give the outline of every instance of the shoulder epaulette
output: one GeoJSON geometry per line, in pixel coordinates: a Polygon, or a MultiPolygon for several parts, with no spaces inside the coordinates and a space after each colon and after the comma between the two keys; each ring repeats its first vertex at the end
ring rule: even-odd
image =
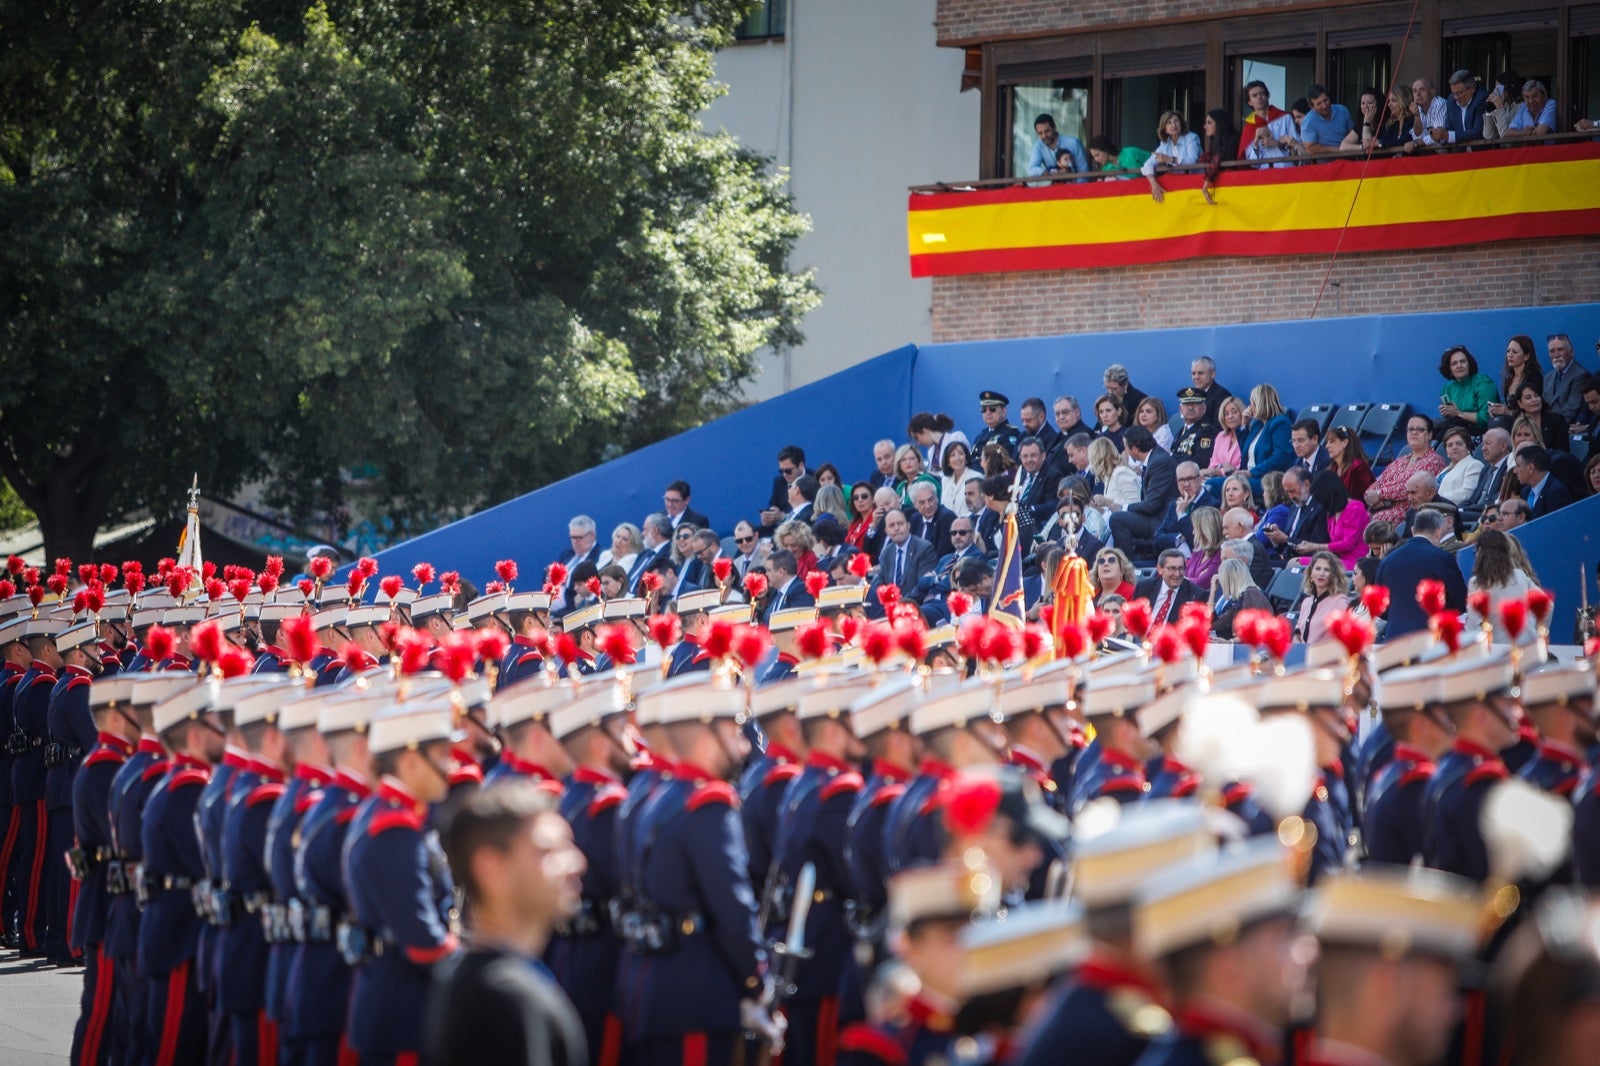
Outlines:
{"type": "Polygon", "coordinates": [[[1577,775],[1569,775],[1556,783],[1550,791],[1555,795],[1570,799],[1576,790],[1578,783],[1577,775]]]}
{"type": "Polygon", "coordinates": [[[481,767],[468,763],[459,766],[449,774],[449,784],[453,786],[465,784],[483,784],[484,776],[481,767]]]}
{"type": "Polygon", "coordinates": [[[1231,807],[1250,798],[1253,792],[1252,786],[1246,782],[1236,782],[1225,787],[1222,792],[1222,798],[1225,806],[1231,807]]]}
{"type": "Polygon", "coordinates": [[[203,786],[209,782],[210,774],[205,770],[195,767],[185,767],[172,775],[169,785],[169,790],[182,787],[197,786],[203,786]]]}
{"type": "Polygon", "coordinates": [[[1108,1011],[1126,1031],[1149,1041],[1162,1036],[1173,1028],[1173,1020],[1170,1014],[1143,990],[1129,986],[1114,989],[1106,994],[1105,1004],[1108,1011]]]}
{"type": "Polygon", "coordinates": [[[864,786],[864,780],[859,773],[852,771],[846,771],[838,774],[824,784],[820,792],[820,799],[825,802],[841,795],[858,793],[864,786]]]}
{"type": "Polygon", "coordinates": [[[83,764],[85,767],[89,766],[107,764],[115,764],[120,765],[126,762],[126,757],[122,753],[107,747],[102,747],[94,750],[86,757],[83,764]]]}
{"type": "Polygon", "coordinates": [[[299,796],[295,804],[294,814],[304,814],[323,797],[323,791],[319,789],[308,789],[299,796]]]}
{"type": "Polygon", "coordinates": [[[75,675],[68,681],[67,692],[77,688],[90,685],[92,682],[92,678],[79,675],[75,675]]]}
{"type": "Polygon", "coordinates": [[[1174,786],[1170,795],[1174,798],[1186,798],[1193,795],[1197,791],[1200,781],[1199,775],[1187,773],[1180,777],[1174,786]]]}
{"type": "Polygon", "coordinates": [[[1503,762],[1498,759],[1484,761],[1470,770],[1465,777],[1465,785],[1470,786],[1489,781],[1496,781],[1503,780],[1509,777],[1509,771],[1503,762]]]}
{"type": "Polygon", "coordinates": [[[692,812],[714,804],[723,804],[737,809],[738,803],[737,793],[732,785],[727,782],[718,780],[706,782],[695,789],[684,803],[686,811],[692,812]]]}
{"type": "Polygon", "coordinates": [[[390,829],[402,828],[420,832],[423,827],[422,818],[410,809],[395,808],[376,812],[368,824],[367,833],[368,837],[375,837],[390,829]]]}
{"type": "Polygon", "coordinates": [[[532,662],[538,662],[542,661],[542,655],[537,651],[529,650],[518,657],[515,662],[516,665],[523,665],[532,662]]]}
{"type": "Polygon", "coordinates": [[[167,762],[163,759],[156,759],[149,763],[145,768],[142,774],[142,779],[148,781],[163,776],[167,769],[167,762]]]}
{"type": "Polygon", "coordinates": [[[335,824],[342,825],[346,825],[352,821],[358,808],[355,804],[342,808],[336,812],[334,818],[335,824]]]}
{"type": "Polygon", "coordinates": [[[263,782],[255,787],[246,797],[245,802],[247,806],[252,807],[258,806],[264,803],[273,803],[284,794],[286,788],[284,784],[276,782],[263,782]]]}
{"type": "Polygon", "coordinates": [[[1098,794],[1120,793],[1129,792],[1141,793],[1147,790],[1147,784],[1139,778],[1130,774],[1124,774],[1111,777],[1105,780],[1099,787],[1098,794]]]}
{"type": "Polygon", "coordinates": [[[610,785],[597,790],[587,806],[586,812],[588,817],[593,818],[607,810],[619,806],[626,798],[628,794],[627,789],[619,785],[610,785]]]}
{"type": "Polygon", "coordinates": [[[890,1066],[905,1066],[908,1058],[906,1050],[900,1043],[887,1033],[867,1023],[856,1023],[844,1029],[839,1036],[838,1051],[842,1053],[855,1053],[870,1056],[890,1066]]]}
{"type": "Polygon", "coordinates": [[[897,782],[885,785],[873,796],[871,803],[872,807],[887,805],[900,797],[905,790],[905,784],[897,782]]]}
{"type": "Polygon", "coordinates": [[[1398,782],[1401,787],[1431,780],[1436,770],[1436,764],[1430,761],[1413,764],[1411,768],[1403,773],[1398,782]]]}
{"type": "Polygon", "coordinates": [[[558,798],[565,794],[565,786],[560,780],[552,778],[543,778],[533,783],[538,791],[546,792],[558,798]]]}
{"type": "Polygon", "coordinates": [[[778,763],[771,768],[762,780],[762,786],[767,786],[790,781],[802,772],[802,767],[797,763],[778,763]]]}

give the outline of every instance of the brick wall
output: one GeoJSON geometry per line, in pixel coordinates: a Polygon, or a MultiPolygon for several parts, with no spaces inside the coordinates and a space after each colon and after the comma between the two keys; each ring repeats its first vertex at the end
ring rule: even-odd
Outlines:
{"type": "MultiPolygon", "coordinates": [[[[1123,268],[935,277],[932,286],[933,341],[939,342],[1026,337],[1047,333],[1116,331],[1307,318],[1328,263],[1326,256],[1258,258],[1215,257],[1123,268]]],[[[1554,240],[1526,240],[1453,248],[1339,256],[1318,312],[1318,318],[1408,312],[1431,305],[1471,309],[1592,302],[1600,292],[1600,238],[1583,237],[1554,240]],[[1506,279],[1497,285],[1483,280],[1491,277],[1506,279]]]]}
{"type": "Polygon", "coordinates": [[[1223,6],[1215,0],[1076,0],[1070,3],[1059,0],[938,0],[935,23],[937,38],[942,47],[992,40],[1076,31],[1103,26],[1218,15],[1220,6],[1229,14],[1285,8],[1299,9],[1308,6],[1304,0],[1230,0],[1223,6]]]}

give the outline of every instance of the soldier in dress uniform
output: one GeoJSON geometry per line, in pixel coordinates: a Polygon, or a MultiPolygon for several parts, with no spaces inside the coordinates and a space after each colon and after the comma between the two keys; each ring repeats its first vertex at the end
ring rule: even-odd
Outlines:
{"type": "Polygon", "coordinates": [[[1202,783],[1201,775],[1181,761],[1176,754],[1176,743],[1184,709],[1193,694],[1185,688],[1198,677],[1194,660],[1189,659],[1162,666],[1164,684],[1158,684],[1159,694],[1137,711],[1135,717],[1141,733],[1160,753],[1148,770],[1150,787],[1145,796],[1146,801],[1174,798],[1187,799],[1197,796],[1202,783]]]}
{"type": "Polygon", "coordinates": [[[903,1021],[891,1024],[857,1024],[841,1032],[839,1061],[842,1066],[935,1066],[953,1061],[953,1045],[956,1040],[955,1015],[960,1006],[962,983],[960,940],[963,931],[974,918],[994,915],[1000,906],[1000,882],[982,862],[961,861],[923,866],[896,874],[889,886],[889,942],[917,980],[917,992],[908,1000],[903,1021]]]}
{"type": "Polygon", "coordinates": [[[322,604],[312,617],[313,628],[321,645],[317,654],[306,667],[314,677],[316,687],[329,687],[339,682],[343,664],[337,653],[350,639],[347,626],[350,607],[345,601],[343,589],[325,590],[322,604]]]}
{"type": "Polygon", "coordinates": [[[271,810],[287,791],[286,782],[294,762],[280,718],[284,706],[304,690],[285,682],[254,690],[238,699],[233,709],[234,723],[250,756],[251,768],[235,776],[235,789],[225,808],[222,841],[222,878],[229,921],[215,934],[219,958],[217,1000],[229,1020],[233,1058],[237,1066],[271,1066],[278,1060],[278,1033],[265,1012],[268,948],[263,921],[272,900],[266,841],[271,810]]]}
{"type": "Polygon", "coordinates": [[[454,705],[457,709],[457,740],[452,751],[452,766],[447,797],[433,807],[430,817],[436,828],[442,828],[448,820],[449,813],[482,785],[498,763],[503,744],[490,719],[488,683],[486,679],[474,677],[465,680],[456,690],[454,705]]]}
{"type": "Polygon", "coordinates": [[[284,1026],[287,988],[295,941],[291,912],[299,897],[294,870],[302,821],[334,777],[328,745],[316,726],[325,700],[320,694],[293,697],[278,710],[278,726],[287,741],[290,774],[283,791],[268,813],[265,843],[265,863],[272,896],[263,912],[261,924],[268,949],[263,1009],[281,1052],[286,1048],[284,1026]]]}
{"type": "MultiPolygon", "coordinates": [[[[350,641],[378,665],[388,665],[389,655],[378,628],[388,621],[392,613],[391,607],[379,604],[367,605],[356,604],[349,607],[346,618],[350,641]]],[[[334,685],[343,686],[355,679],[357,671],[347,662],[342,647],[338,660],[340,667],[335,676],[334,685]]]]}
{"type": "Polygon", "coordinates": [[[756,689],[751,695],[744,729],[747,742],[753,730],[763,742],[763,749],[745,764],[739,779],[740,816],[744,829],[751,885],[758,888],[765,885],[773,862],[781,799],[790,782],[800,774],[808,750],[795,713],[802,684],[798,680],[791,679],[756,689]]]}
{"type": "MultiPolygon", "coordinates": [[[[1372,669],[1377,676],[1380,690],[1389,674],[1420,665],[1425,657],[1436,658],[1443,649],[1438,646],[1431,631],[1425,628],[1373,647],[1371,655],[1372,669]]],[[[1360,802],[1358,806],[1364,822],[1367,801],[1366,794],[1382,769],[1394,758],[1395,739],[1381,719],[1357,747],[1355,775],[1360,802]]]]}
{"type": "Polygon", "coordinates": [[[1009,422],[1008,417],[1009,397],[994,390],[985,390],[979,393],[980,410],[985,427],[972,441],[971,454],[974,458],[974,466],[981,459],[985,447],[992,442],[1001,444],[1013,460],[1017,458],[1017,453],[1022,434],[1020,429],[1009,422]]]}
{"type": "Polygon", "coordinates": [[[454,887],[435,832],[427,826],[428,806],[447,797],[452,767],[451,744],[456,735],[453,707],[447,698],[427,697],[408,701],[372,720],[367,740],[380,780],[376,793],[363,802],[347,829],[342,862],[344,887],[351,911],[350,923],[340,934],[346,961],[358,966],[349,1008],[348,1043],[362,1063],[393,1063],[420,1053],[422,1022],[434,967],[458,951],[458,907],[454,887]]]}
{"type": "Polygon", "coordinates": [[[719,589],[704,589],[684,594],[675,600],[675,610],[681,620],[682,638],[671,649],[667,674],[668,678],[675,678],[685,673],[710,670],[709,660],[701,654],[700,641],[710,621],[710,611],[720,604],[723,591],[719,589]]]}
{"type": "Polygon", "coordinates": [[[1480,813],[1489,788],[1510,775],[1498,753],[1518,741],[1517,722],[1507,701],[1515,682],[1512,664],[1507,653],[1498,653],[1485,658],[1469,660],[1439,672],[1433,698],[1455,725],[1455,740],[1450,751],[1441,759],[1424,795],[1424,863],[1430,867],[1463,876],[1481,883],[1489,875],[1488,858],[1480,826],[1480,813]]]}
{"type": "Polygon", "coordinates": [[[570,662],[562,662],[560,675],[565,678],[589,676],[596,672],[595,658],[598,648],[596,629],[604,619],[604,602],[595,602],[586,606],[569,611],[562,618],[563,633],[573,639],[577,647],[576,658],[570,662]]]}
{"type": "Polygon", "coordinates": [[[1318,886],[1308,906],[1307,925],[1319,940],[1317,1021],[1314,1036],[1298,1061],[1303,1066],[1368,1066],[1373,1063],[1433,1063],[1442,1060],[1459,1007],[1457,987],[1458,971],[1469,962],[1479,939],[1483,910],[1469,882],[1420,868],[1335,874],[1318,886]]]}
{"type": "Polygon", "coordinates": [[[143,862],[139,881],[146,904],[139,927],[138,968],[149,985],[144,1024],[147,1060],[160,1066],[206,1061],[208,1031],[206,1010],[196,984],[196,968],[204,961],[197,956],[201,923],[195,907],[195,890],[207,873],[196,828],[199,804],[214,767],[224,756],[226,730],[214,709],[212,686],[194,684],[162,700],[153,711],[153,726],[170,756],[166,771],[149,794],[141,827],[143,862]]]}
{"type": "Polygon", "coordinates": [[[146,646],[149,630],[160,623],[165,610],[175,605],[175,601],[164,588],[147,588],[135,596],[130,615],[131,636],[129,654],[123,658],[125,671],[136,673],[149,672],[155,665],[147,653],[146,646]]]}
{"type": "Polygon", "coordinates": [[[612,905],[619,895],[615,853],[617,815],[628,794],[621,777],[630,762],[623,737],[633,684],[644,684],[658,670],[633,671],[605,679],[597,678],[574,698],[550,712],[547,720],[550,733],[563,747],[571,767],[560,807],[587,862],[578,913],[558,927],[545,956],[556,979],[572,1001],[583,1024],[592,1061],[600,1066],[617,1066],[621,1053],[621,1022],[612,999],[622,944],[611,918],[612,905]]]}
{"type": "Polygon", "coordinates": [[[1053,806],[1064,813],[1072,785],[1072,772],[1077,756],[1089,743],[1081,727],[1068,713],[1068,704],[1074,704],[1079,667],[1069,660],[1060,660],[1037,669],[1030,680],[1008,681],[1001,689],[998,705],[1007,739],[1007,761],[1023,770],[1045,791],[1053,806]]]}
{"type": "Polygon", "coordinates": [[[288,968],[282,1040],[288,1062],[310,1066],[333,1066],[347,1059],[349,1048],[344,1036],[353,974],[336,941],[337,931],[352,924],[342,873],[342,856],[347,830],[359,807],[375,788],[375,774],[366,735],[374,712],[393,703],[393,692],[341,694],[320,703],[316,727],[328,746],[333,777],[299,824],[294,861],[295,896],[287,902],[294,945],[288,968]]]}
{"type": "Polygon", "coordinates": [[[101,671],[97,625],[90,619],[65,629],[54,640],[64,665],[49,697],[47,716],[48,743],[45,748],[47,831],[45,843],[46,956],[60,965],[75,965],[74,950],[68,943],[69,923],[76,887],[64,858],[73,845],[73,780],[86,754],[95,746],[97,734],[89,705],[89,687],[101,671]]]}
{"type": "Polygon", "coordinates": [[[1142,800],[1151,787],[1144,773],[1151,746],[1140,731],[1136,711],[1155,697],[1154,679],[1099,670],[1091,674],[1087,691],[1079,701],[1087,721],[1097,735],[1080,763],[1071,804],[1074,813],[1095,800],[1108,797],[1125,804],[1142,800]]]}
{"type": "Polygon", "coordinates": [[[126,1020],[118,1014],[113,960],[105,950],[109,902],[107,875],[115,860],[109,805],[112,781],[134,752],[140,731],[138,719],[127,707],[133,683],[126,678],[100,680],[92,686],[88,703],[96,733],[95,742],[72,781],[72,811],[75,845],[69,855],[76,886],[72,924],[72,946],[84,954],[85,970],[79,1017],[75,1026],[70,1061],[92,1065],[124,1061],[126,1020]]]}
{"type": "Polygon", "coordinates": [[[756,899],[749,880],[736,792],[728,780],[742,763],[746,748],[737,723],[744,710],[744,693],[725,679],[661,685],[639,696],[640,714],[655,725],[671,748],[674,776],[659,783],[620,847],[628,850],[626,864],[636,892],[636,910],[623,927],[629,953],[645,961],[644,966],[623,966],[619,986],[624,1034],[643,1064],[728,1066],[747,1031],[762,1033],[775,1042],[781,1031],[768,1012],[774,990],[764,943],[758,929],[756,899]]]}
{"type": "Polygon", "coordinates": [[[3,658],[0,677],[0,944],[9,947],[17,946],[17,899],[11,867],[20,828],[22,809],[13,803],[12,778],[16,754],[13,749],[20,743],[15,727],[14,703],[17,686],[32,666],[32,657],[22,633],[29,620],[27,613],[16,613],[30,606],[26,596],[15,596],[0,605],[0,654],[3,658]]]}
{"type": "Polygon", "coordinates": [[[288,652],[281,646],[281,625],[284,620],[301,616],[303,607],[290,601],[287,594],[283,594],[281,599],[277,593],[265,600],[260,608],[259,623],[263,647],[252,668],[252,674],[285,673],[290,672],[291,662],[288,652]]]}
{"type": "Polygon", "coordinates": [[[1450,749],[1454,727],[1433,701],[1435,671],[1430,667],[1400,669],[1384,677],[1379,693],[1383,727],[1393,740],[1392,760],[1380,769],[1367,788],[1363,843],[1368,862],[1408,866],[1423,854],[1423,800],[1439,759],[1450,749]]]}
{"type": "Polygon", "coordinates": [[[511,643],[500,665],[497,688],[507,688],[538,673],[545,665],[539,635],[547,632],[549,624],[550,597],[548,593],[539,592],[515,592],[507,596],[505,609],[507,623],[511,631],[511,643]]]}
{"type": "Polygon", "coordinates": [[[1291,949],[1301,892],[1282,844],[1274,837],[1250,837],[1246,842],[1181,862],[1154,875],[1136,895],[1132,915],[1134,952],[1159,970],[1174,1000],[1173,1026],[1136,1060],[1143,1066],[1167,1066],[1278,1061],[1284,1045],[1283,1034],[1305,985],[1305,960],[1291,949]]]}
{"type": "Polygon", "coordinates": [[[47,773],[45,762],[50,697],[64,664],[54,639],[68,627],[64,620],[47,616],[29,619],[21,629],[33,661],[13,688],[12,713],[13,718],[11,784],[13,804],[18,813],[18,830],[12,847],[10,876],[16,886],[17,928],[22,957],[44,956],[47,937],[45,893],[48,851],[46,795],[47,773]]]}
{"type": "Polygon", "coordinates": [[[763,890],[768,936],[781,939],[796,905],[795,892],[804,866],[811,865],[815,880],[804,932],[812,956],[792,961],[791,990],[783,1005],[787,1022],[784,1061],[800,1066],[832,1066],[840,1023],[839,996],[842,977],[851,953],[844,908],[850,885],[844,849],[848,816],[865,783],[854,764],[865,752],[851,725],[850,706],[871,687],[872,678],[856,675],[821,684],[806,680],[795,708],[807,752],[801,771],[782,793],[771,873],[763,890]]]}
{"type": "MultiPolygon", "coordinates": [[[[1600,748],[1596,748],[1587,763],[1573,796],[1574,812],[1571,857],[1575,882],[1588,889],[1600,885],[1600,748]]],[[[1591,670],[1595,670],[1595,661],[1591,658],[1588,665],[1591,670]]]]}
{"type": "Polygon", "coordinates": [[[153,712],[155,703],[194,684],[191,678],[181,674],[125,673],[131,687],[127,702],[139,724],[139,740],[133,753],[113,775],[107,805],[113,855],[106,872],[108,903],[104,953],[111,958],[114,975],[113,1012],[122,1036],[120,1062],[143,1062],[149,1059],[145,1030],[150,981],[137,965],[137,953],[142,916],[141,885],[143,852],[142,831],[146,799],[167,772],[169,757],[154,729],[153,712]]]}
{"type": "Polygon", "coordinates": [[[163,610],[161,614],[161,626],[171,633],[173,640],[172,651],[164,658],[152,664],[150,669],[156,671],[173,671],[194,672],[195,668],[189,643],[192,628],[205,620],[205,607],[199,604],[183,605],[179,604],[163,610]]]}
{"type": "Polygon", "coordinates": [[[959,998],[964,1002],[955,1017],[956,1029],[968,1039],[956,1041],[952,1049],[958,1062],[975,1066],[1010,1063],[1017,1053],[1019,1029],[1052,980],[1075,969],[1087,956],[1090,946],[1082,906],[1075,901],[1057,900],[1035,901],[1008,909],[1004,921],[970,923],[960,932],[958,945],[961,953],[959,998]]]}
{"type": "Polygon", "coordinates": [[[1594,702],[1594,671],[1587,666],[1552,666],[1523,675],[1521,689],[1521,703],[1528,718],[1541,735],[1537,756],[1523,767],[1520,776],[1545,791],[1570,800],[1574,798],[1587,758],[1587,752],[1595,745],[1594,702]]]}
{"type": "Polygon", "coordinates": [[[1215,850],[1216,843],[1199,806],[1174,799],[1121,807],[1114,819],[1102,807],[1100,825],[1080,826],[1073,872],[1073,893],[1085,906],[1085,922],[1091,941],[1090,953],[1076,971],[1054,989],[1023,1038],[1019,1066],[1037,1066],[1058,1061],[1061,1048],[1071,1046],[1084,1062],[1096,1066],[1128,1066],[1140,1058],[1151,1041],[1171,1028],[1165,993],[1153,968],[1133,952],[1131,910],[1134,894],[1145,882],[1176,862],[1215,850]]]}
{"type": "Polygon", "coordinates": [[[549,715],[555,708],[573,699],[574,691],[570,686],[524,686],[504,690],[491,699],[489,709],[494,729],[502,744],[497,762],[485,779],[486,784],[510,777],[524,778],[559,796],[563,789],[562,781],[573,768],[566,750],[550,730],[549,715]]]}
{"type": "Polygon", "coordinates": [[[1208,468],[1217,437],[1222,428],[1209,416],[1207,408],[1208,401],[1205,391],[1188,386],[1177,393],[1181,415],[1185,415],[1182,427],[1174,439],[1170,454],[1178,461],[1188,460],[1196,462],[1201,469],[1208,468]]]}
{"type": "Polygon", "coordinates": [[[125,611],[131,606],[131,597],[125,588],[105,590],[103,608],[94,618],[97,628],[97,639],[102,667],[101,677],[122,672],[125,657],[129,657],[129,628],[125,611]]]}
{"type": "Polygon", "coordinates": [[[757,685],[767,685],[793,677],[800,659],[797,650],[797,631],[799,627],[814,622],[817,616],[816,608],[808,606],[775,611],[769,617],[766,624],[771,636],[778,656],[759,674],[757,685]]]}

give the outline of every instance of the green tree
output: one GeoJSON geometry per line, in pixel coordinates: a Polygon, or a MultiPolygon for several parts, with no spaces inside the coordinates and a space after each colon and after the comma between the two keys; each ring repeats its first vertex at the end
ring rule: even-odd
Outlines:
{"type": "Polygon", "coordinates": [[[85,558],[100,521],[144,506],[162,515],[179,509],[191,472],[214,494],[263,477],[272,501],[302,516],[356,502],[373,514],[429,523],[581,470],[608,448],[636,446],[703,421],[733,405],[761,347],[789,343],[818,295],[810,277],[786,269],[788,253],[807,225],[761,160],[699,130],[696,117],[715,95],[711,57],[747,4],[736,0],[333,0],[313,6],[186,0],[150,5],[0,0],[0,352],[0,472],[40,520],[49,553],[85,558]]]}

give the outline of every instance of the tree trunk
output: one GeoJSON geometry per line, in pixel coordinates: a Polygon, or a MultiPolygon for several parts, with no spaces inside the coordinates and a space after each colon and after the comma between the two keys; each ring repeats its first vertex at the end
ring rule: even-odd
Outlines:
{"type": "Polygon", "coordinates": [[[8,451],[0,450],[0,470],[38,518],[47,562],[64,557],[80,562],[92,561],[94,538],[105,515],[108,469],[101,459],[100,448],[87,439],[81,437],[71,446],[50,458],[44,478],[31,480],[8,451]]]}

